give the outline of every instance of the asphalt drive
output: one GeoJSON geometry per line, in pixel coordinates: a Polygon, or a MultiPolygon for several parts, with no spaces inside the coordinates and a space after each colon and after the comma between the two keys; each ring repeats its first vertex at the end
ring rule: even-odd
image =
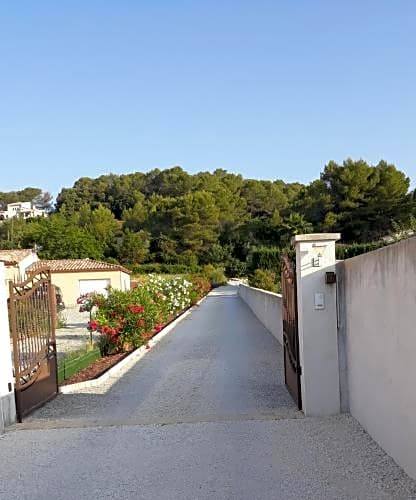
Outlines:
{"type": "Polygon", "coordinates": [[[295,407],[283,383],[282,351],[278,342],[264,328],[236,294],[236,287],[223,287],[210,294],[202,304],[116,382],[78,394],[63,394],[37,411],[32,417],[0,438],[0,498],[5,499],[199,499],[416,499],[416,484],[392,461],[351,417],[346,415],[322,419],[304,417],[295,407]]]}

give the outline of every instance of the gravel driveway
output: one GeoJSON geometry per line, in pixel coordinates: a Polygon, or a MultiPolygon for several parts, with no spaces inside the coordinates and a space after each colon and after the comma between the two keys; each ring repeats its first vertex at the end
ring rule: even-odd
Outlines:
{"type": "Polygon", "coordinates": [[[93,498],[108,499],[188,500],[203,499],[269,500],[314,499],[416,499],[416,484],[380,448],[352,417],[345,415],[329,418],[305,418],[295,407],[283,383],[282,350],[277,341],[269,334],[235,293],[235,287],[224,287],[214,292],[189,316],[114,384],[77,394],[61,395],[37,412],[23,424],[0,440],[0,499],[89,499],[93,498]]]}
{"type": "MultiPolygon", "coordinates": [[[[56,331],[56,336],[58,359],[66,353],[82,349],[90,342],[90,335],[87,329],[87,324],[89,320],[89,312],[79,312],[79,306],[65,308],[60,314],[61,318],[65,320],[65,327],[59,328],[56,331]]],[[[93,341],[97,339],[97,334],[93,334],[93,341]]]]}

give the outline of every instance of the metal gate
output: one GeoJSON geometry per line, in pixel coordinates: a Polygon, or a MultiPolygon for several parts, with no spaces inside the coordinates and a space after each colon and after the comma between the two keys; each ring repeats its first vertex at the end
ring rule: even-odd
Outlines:
{"type": "Polygon", "coordinates": [[[10,328],[13,345],[13,351],[17,420],[21,422],[22,418],[41,405],[58,394],[56,347],[55,336],[56,312],[55,293],[51,281],[49,271],[41,271],[24,281],[17,283],[9,282],[9,312],[10,328]]]}
{"type": "Polygon", "coordinates": [[[301,390],[301,370],[299,358],[298,318],[297,315],[297,298],[296,275],[295,266],[288,256],[284,256],[282,260],[282,275],[281,279],[282,289],[282,300],[283,306],[282,310],[283,320],[284,367],[285,375],[285,383],[289,391],[296,403],[299,409],[302,409],[301,390]]]}

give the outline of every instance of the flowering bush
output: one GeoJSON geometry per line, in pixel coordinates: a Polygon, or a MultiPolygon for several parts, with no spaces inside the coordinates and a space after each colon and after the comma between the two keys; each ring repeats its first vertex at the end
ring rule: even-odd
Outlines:
{"type": "Polygon", "coordinates": [[[91,293],[87,293],[80,296],[77,300],[77,304],[80,305],[79,312],[89,312],[89,318],[90,320],[87,327],[90,333],[90,345],[92,346],[93,342],[92,337],[92,332],[97,330],[97,328],[92,328],[91,323],[92,325],[92,313],[94,306],[98,307],[105,298],[103,295],[93,292],[91,293]]]}
{"type": "Polygon", "coordinates": [[[202,276],[197,275],[193,275],[189,278],[192,283],[192,287],[190,295],[191,297],[191,302],[193,306],[199,299],[207,294],[211,290],[211,286],[210,280],[202,276]]]}
{"type": "Polygon", "coordinates": [[[130,350],[147,343],[152,336],[161,330],[166,323],[192,304],[209,290],[209,283],[200,278],[194,283],[180,276],[164,277],[149,275],[147,280],[134,289],[127,291],[111,289],[106,297],[101,296],[93,299],[97,309],[88,325],[90,331],[97,331],[101,334],[99,344],[103,355],[130,350]]]}
{"type": "Polygon", "coordinates": [[[79,312],[91,312],[94,305],[94,302],[95,294],[91,293],[86,293],[77,298],[77,304],[80,305],[79,310],[79,312]]]}

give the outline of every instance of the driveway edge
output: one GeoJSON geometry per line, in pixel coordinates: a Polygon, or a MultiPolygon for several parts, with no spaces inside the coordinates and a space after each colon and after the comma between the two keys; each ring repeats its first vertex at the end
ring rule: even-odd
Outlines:
{"type": "MultiPolygon", "coordinates": [[[[123,359],[99,377],[92,380],[66,385],[59,387],[59,392],[65,394],[76,393],[84,389],[99,387],[110,379],[122,375],[127,367],[129,365],[140,360],[144,355],[150,351],[146,346],[141,346],[123,359]]],[[[193,312],[206,298],[211,292],[210,292],[196,303],[196,304],[188,309],[165,327],[147,343],[151,348],[158,343],[183,320],[193,312]]]]}

